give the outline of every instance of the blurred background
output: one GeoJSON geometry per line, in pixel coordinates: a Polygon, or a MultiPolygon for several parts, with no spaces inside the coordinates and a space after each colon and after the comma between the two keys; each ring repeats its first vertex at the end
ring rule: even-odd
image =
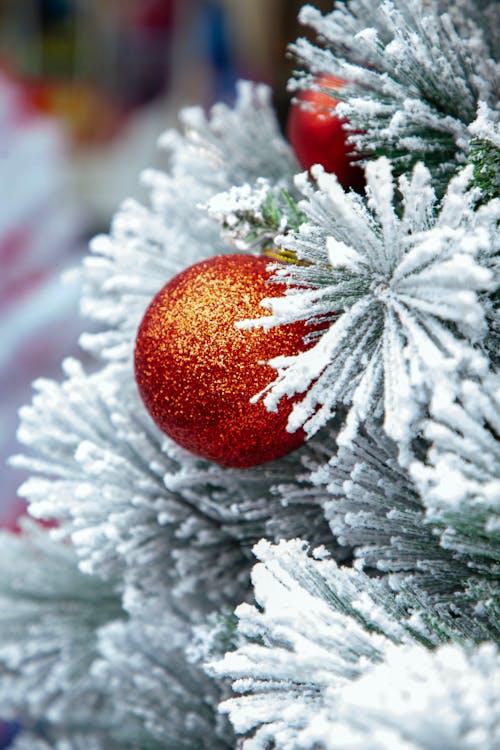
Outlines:
{"type": "MultiPolygon", "coordinates": [[[[0,0],[0,525],[16,530],[16,520],[24,508],[15,491],[24,478],[6,466],[6,459],[18,450],[15,437],[18,407],[31,401],[31,381],[37,377],[60,377],[60,361],[66,356],[77,353],[77,339],[84,326],[78,315],[79,290],[74,285],[61,283],[61,273],[77,265],[92,234],[107,230],[113,213],[124,198],[131,195],[144,200],[137,177],[143,168],[162,165],[155,145],[160,132],[177,124],[177,112],[183,105],[200,104],[207,107],[219,100],[231,102],[238,77],[269,83],[275,92],[275,104],[282,122],[288,105],[286,82],[294,65],[286,56],[286,45],[302,32],[295,19],[302,3],[295,0],[0,0]]],[[[7,747],[16,727],[0,724],[0,747],[7,747]]],[[[332,8],[331,0],[315,2],[323,11],[332,8]]]]}

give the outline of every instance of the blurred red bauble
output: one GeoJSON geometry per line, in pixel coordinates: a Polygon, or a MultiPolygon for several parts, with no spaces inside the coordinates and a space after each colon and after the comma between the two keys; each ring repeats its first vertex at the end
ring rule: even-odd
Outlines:
{"type": "Polygon", "coordinates": [[[305,440],[303,430],[288,433],[285,426],[294,400],[282,400],[276,412],[268,412],[261,401],[251,405],[250,399],[275,379],[276,372],[264,362],[278,355],[292,356],[306,349],[302,340],[308,329],[303,322],[279,326],[266,332],[262,329],[240,330],[234,325],[237,321],[271,314],[259,305],[263,298],[282,295],[285,285],[268,283],[267,258],[242,255],[226,255],[214,257],[196,264],[177,275],[158,293],[147,310],[138,331],[135,352],[135,373],[139,391],[146,408],[159,428],[180,445],[195,454],[225,466],[243,468],[273,460],[299,447],[305,440]]]}
{"type": "MultiPolygon", "coordinates": [[[[348,121],[335,115],[334,110],[339,100],[322,91],[308,89],[300,92],[297,96],[297,101],[291,104],[287,121],[287,137],[294,150],[299,162],[304,169],[308,169],[314,164],[321,164],[327,172],[335,174],[344,189],[352,188],[361,192],[364,185],[363,170],[356,164],[355,159],[351,154],[353,147],[346,142],[347,134],[342,125],[348,121]]],[[[337,90],[345,85],[345,81],[328,75],[322,75],[315,78],[315,83],[324,89],[337,90]]]]}

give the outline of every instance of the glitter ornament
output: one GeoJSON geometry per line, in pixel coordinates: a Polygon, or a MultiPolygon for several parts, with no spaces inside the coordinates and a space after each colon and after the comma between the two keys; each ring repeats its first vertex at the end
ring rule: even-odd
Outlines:
{"type": "Polygon", "coordinates": [[[193,453],[225,466],[244,468],[275,459],[299,447],[306,439],[303,431],[287,432],[286,427],[293,400],[283,399],[276,412],[268,412],[262,402],[250,403],[250,399],[275,379],[276,372],[265,362],[278,355],[291,356],[307,349],[302,339],[309,330],[303,322],[284,325],[265,331],[261,328],[246,330],[237,328],[235,322],[264,316],[267,312],[259,305],[263,298],[283,295],[285,285],[278,283],[267,284],[269,259],[244,255],[226,255],[213,257],[190,267],[173,278],[157,295],[148,308],[138,331],[135,352],[135,372],[140,394],[148,411],[159,428],[180,445],[193,453]]]}
{"type": "Polygon", "coordinates": [[[329,75],[320,75],[315,80],[315,84],[324,90],[303,89],[297,96],[297,100],[291,104],[287,121],[287,137],[294,150],[299,162],[304,169],[308,169],[314,164],[321,164],[327,172],[335,174],[344,189],[362,190],[364,183],[363,171],[356,163],[352,154],[353,146],[347,143],[347,133],[342,126],[348,121],[336,116],[334,112],[339,100],[328,94],[325,90],[339,90],[346,82],[329,75]]]}

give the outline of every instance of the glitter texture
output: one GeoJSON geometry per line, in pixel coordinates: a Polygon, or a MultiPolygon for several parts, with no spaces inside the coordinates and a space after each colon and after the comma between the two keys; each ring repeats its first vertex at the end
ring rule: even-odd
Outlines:
{"type": "Polygon", "coordinates": [[[274,379],[276,373],[264,362],[278,355],[292,356],[307,348],[302,341],[307,329],[303,322],[281,326],[266,332],[261,329],[241,330],[235,327],[236,321],[263,316],[266,312],[260,305],[262,298],[283,295],[284,284],[267,284],[267,258],[242,255],[213,256],[176,275],[158,294],[148,308],[138,331],[135,353],[136,378],[141,396],[148,411],[159,428],[179,444],[193,453],[227,466],[244,468],[278,458],[300,446],[305,438],[302,429],[292,434],[285,430],[293,400],[282,400],[277,412],[268,412],[262,403],[251,404],[250,399],[274,379]]]}

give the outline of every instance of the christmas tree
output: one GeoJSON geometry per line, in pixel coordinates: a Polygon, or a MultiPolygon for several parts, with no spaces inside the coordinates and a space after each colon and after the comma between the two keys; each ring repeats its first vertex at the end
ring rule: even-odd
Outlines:
{"type": "Polygon", "coordinates": [[[299,39],[290,49],[297,59],[289,145],[280,133],[266,86],[241,82],[234,107],[216,105],[207,117],[198,107],[182,112],[183,133],[167,132],[160,140],[169,155],[169,171],[146,171],[150,206],[128,200],[115,215],[109,236],[96,237],[84,265],[82,310],[94,323],[80,344],[101,362],[90,374],[75,360],[64,361],[64,382],[36,381],[33,403],[22,410],[19,437],[25,452],[13,461],[33,474],[21,489],[33,518],[58,522],[51,531],[27,520],[20,536],[3,533],[0,563],[0,704],[3,716],[23,722],[14,750],[229,750],[493,750],[500,746],[499,574],[500,570],[500,382],[498,374],[499,120],[498,3],[485,0],[350,0],[323,16],[307,4],[299,19],[316,30],[316,42],[299,39]],[[317,158],[317,129],[337,134],[317,158]],[[345,184],[350,167],[365,174],[356,192],[345,184]]]}

